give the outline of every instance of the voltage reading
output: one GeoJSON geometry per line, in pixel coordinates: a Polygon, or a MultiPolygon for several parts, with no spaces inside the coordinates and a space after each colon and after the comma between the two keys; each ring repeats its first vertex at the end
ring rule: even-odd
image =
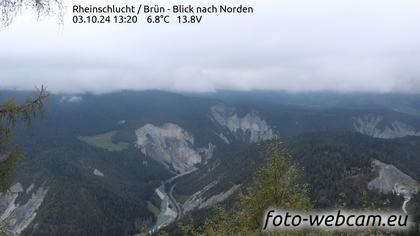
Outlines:
{"type": "Polygon", "coordinates": [[[191,16],[184,15],[180,15],[182,16],[177,16],[178,22],[179,23],[200,23],[202,20],[202,16],[190,15],[191,16]]]}

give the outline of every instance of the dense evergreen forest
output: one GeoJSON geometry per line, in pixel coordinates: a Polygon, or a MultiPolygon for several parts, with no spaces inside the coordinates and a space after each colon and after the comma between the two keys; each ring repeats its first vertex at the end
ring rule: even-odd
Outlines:
{"type": "MultiPolygon", "coordinates": [[[[174,186],[173,195],[181,204],[193,194],[216,180],[217,184],[204,194],[204,198],[224,192],[234,186],[240,186],[235,193],[216,207],[198,209],[183,215],[182,219],[162,229],[170,234],[193,230],[198,233],[222,230],[214,225],[224,219],[232,218],[234,209],[249,207],[244,199],[257,188],[260,171],[270,167],[267,157],[266,142],[249,143],[244,139],[239,139],[226,143],[217,135],[226,131],[215,124],[209,113],[211,107],[218,104],[235,107],[238,117],[243,117],[253,110],[274,129],[280,143],[275,155],[298,172],[292,186],[304,186],[302,192],[293,192],[304,199],[304,206],[312,209],[345,208],[400,209],[403,199],[395,195],[369,190],[366,185],[379,174],[370,167],[373,159],[392,165],[418,181],[420,177],[420,138],[413,136],[390,139],[375,138],[355,132],[353,124],[355,118],[366,114],[383,117],[384,124],[398,120],[420,130],[416,95],[402,98],[396,95],[385,101],[380,94],[374,100],[371,95],[357,96],[316,94],[296,95],[286,94],[234,93],[222,92],[218,94],[176,94],[156,91],[136,92],[127,91],[102,95],[87,94],[73,95],[51,94],[45,102],[44,118],[33,123],[30,128],[18,122],[11,142],[21,146],[22,158],[18,163],[15,181],[21,183],[24,189],[29,189],[31,185],[48,187],[48,192],[33,222],[24,230],[23,235],[134,235],[154,223],[159,213],[160,201],[154,190],[164,181],[177,174],[142,152],[136,146],[135,130],[149,123],[158,126],[169,122],[177,124],[193,136],[195,147],[202,147],[212,143],[215,147],[211,158],[196,166],[196,171],[176,179],[168,188],[174,186]],[[106,145],[125,144],[113,150],[106,145]]],[[[23,92],[3,91],[0,98],[16,97],[16,101],[22,101],[31,94],[23,92]]],[[[409,203],[409,209],[418,222],[419,199],[417,194],[409,203]]],[[[22,204],[31,198],[31,194],[20,194],[16,202],[22,204]]],[[[256,225],[252,225],[245,230],[255,230],[256,225]]],[[[226,224],[237,224],[228,220],[226,224]]]]}

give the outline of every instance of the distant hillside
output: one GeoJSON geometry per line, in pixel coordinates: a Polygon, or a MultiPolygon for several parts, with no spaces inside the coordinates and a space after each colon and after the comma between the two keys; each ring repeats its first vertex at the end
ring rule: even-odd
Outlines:
{"type": "MultiPolygon", "coordinates": [[[[190,213],[204,217],[208,207],[220,202],[229,205],[240,188],[247,185],[252,178],[253,171],[263,164],[261,151],[263,143],[277,135],[284,141],[283,148],[297,160],[304,173],[304,179],[310,186],[310,193],[315,206],[320,209],[343,205],[358,208],[367,202],[391,208],[401,208],[404,198],[367,187],[370,182],[377,177],[380,170],[372,167],[372,162],[376,160],[396,168],[392,173],[403,173],[418,182],[420,178],[420,137],[414,137],[420,132],[420,117],[416,114],[420,100],[417,95],[397,95],[308,93],[300,94],[252,92],[240,93],[224,91],[212,94],[179,94],[157,91],[123,91],[115,93],[99,95],[91,94],[53,94],[48,99],[43,120],[35,123],[29,131],[18,126],[14,142],[22,145],[25,155],[19,163],[17,181],[21,187],[12,194],[0,196],[0,214],[15,223],[10,229],[23,228],[23,235],[133,235],[143,229],[151,226],[159,217],[162,201],[156,191],[159,186],[175,199],[180,211],[178,218],[190,213]],[[48,190],[39,192],[36,205],[29,201],[37,190],[48,190]],[[16,204],[35,207],[14,208],[16,204]],[[30,218],[36,212],[36,218],[30,218]]],[[[22,99],[29,93],[5,91],[0,93],[0,100],[13,96],[22,99]]],[[[412,212],[419,203],[416,194],[407,204],[407,209],[412,212]]],[[[398,182],[385,180],[392,183],[403,184],[398,182]]]]}

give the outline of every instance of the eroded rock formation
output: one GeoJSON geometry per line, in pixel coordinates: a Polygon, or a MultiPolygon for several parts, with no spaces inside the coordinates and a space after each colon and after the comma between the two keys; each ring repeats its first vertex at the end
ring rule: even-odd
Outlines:
{"type": "Polygon", "coordinates": [[[6,224],[6,228],[11,234],[15,235],[19,235],[25,228],[29,226],[31,222],[35,219],[38,210],[45,198],[49,189],[43,186],[35,189],[33,184],[26,189],[26,192],[20,183],[16,183],[18,184],[13,185],[9,192],[5,193],[0,193],[0,221],[5,222],[6,224]],[[31,197],[25,202],[17,202],[18,197],[25,194],[31,194],[31,197]]]}
{"type": "Polygon", "coordinates": [[[191,211],[197,208],[200,209],[207,207],[208,207],[217,203],[222,202],[232,195],[240,186],[241,185],[234,185],[228,190],[224,192],[207,197],[205,196],[208,191],[212,188],[217,185],[218,181],[213,181],[202,189],[193,194],[193,195],[186,200],[182,206],[182,213],[183,215],[190,211],[191,211]]]}
{"type": "Polygon", "coordinates": [[[172,169],[180,173],[185,173],[194,170],[196,165],[201,163],[205,160],[211,158],[214,147],[211,143],[207,148],[196,148],[194,145],[194,137],[176,124],[168,123],[160,127],[155,126],[151,124],[147,124],[136,131],[137,141],[136,146],[141,149],[142,153],[165,165],[167,168],[172,169]]]}
{"type": "Polygon", "coordinates": [[[394,138],[398,138],[408,136],[420,136],[420,132],[413,127],[409,125],[399,121],[394,121],[388,124],[383,124],[383,117],[379,116],[371,115],[367,115],[359,117],[354,119],[353,126],[356,131],[362,134],[377,138],[390,139],[394,138]]]}
{"type": "Polygon", "coordinates": [[[274,132],[272,129],[267,123],[266,121],[262,119],[256,111],[252,111],[248,113],[241,117],[238,114],[235,108],[222,105],[216,105],[210,108],[211,119],[225,129],[223,133],[219,133],[217,134],[224,142],[228,144],[234,140],[231,139],[238,139],[246,141],[251,143],[255,143],[273,138],[274,132]]]}
{"type": "Polygon", "coordinates": [[[95,169],[94,169],[93,173],[95,176],[104,177],[104,176],[103,172],[99,171],[101,170],[95,169]]]}
{"type": "Polygon", "coordinates": [[[368,188],[373,189],[385,194],[393,193],[404,197],[405,200],[402,207],[402,211],[406,212],[406,205],[410,200],[414,194],[418,193],[419,184],[418,182],[392,165],[383,163],[383,162],[376,160],[372,161],[372,166],[378,173],[378,177],[377,177],[368,183],[368,188]]]}

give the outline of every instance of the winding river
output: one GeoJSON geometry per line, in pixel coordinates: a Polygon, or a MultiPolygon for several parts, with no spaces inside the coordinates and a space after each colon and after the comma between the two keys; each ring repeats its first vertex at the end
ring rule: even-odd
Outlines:
{"type": "Polygon", "coordinates": [[[166,226],[175,221],[178,215],[178,211],[176,207],[175,208],[176,204],[166,191],[166,181],[160,185],[160,187],[155,190],[156,194],[158,195],[162,202],[161,203],[160,212],[154,225],[150,228],[148,233],[151,234],[155,232],[161,228],[166,226]]]}
{"type": "Polygon", "coordinates": [[[172,195],[173,188],[175,187],[175,184],[171,186],[171,188],[168,193],[166,186],[171,184],[174,180],[180,177],[188,174],[194,171],[194,170],[177,175],[163,182],[154,192],[158,195],[162,202],[161,201],[160,213],[155,223],[149,230],[146,234],[151,234],[168,225],[175,221],[181,214],[181,208],[175,199],[172,195]]]}

